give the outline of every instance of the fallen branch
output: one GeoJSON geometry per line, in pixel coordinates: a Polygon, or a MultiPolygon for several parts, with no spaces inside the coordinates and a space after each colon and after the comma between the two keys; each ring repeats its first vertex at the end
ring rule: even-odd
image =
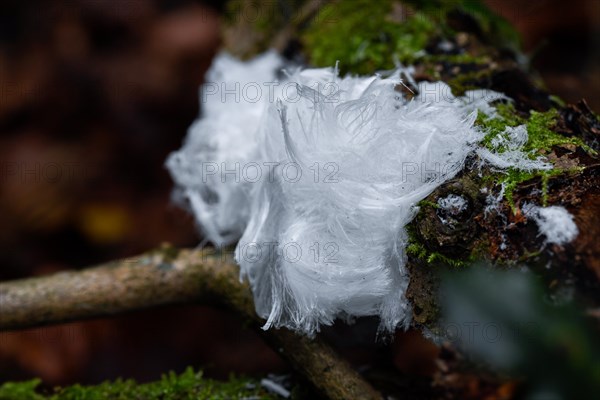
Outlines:
{"type": "Polygon", "coordinates": [[[215,253],[211,250],[176,250],[172,248],[165,248],[139,256],[76,272],[63,272],[48,276],[0,283],[0,331],[18,329],[111,315],[162,305],[179,304],[198,302],[223,305],[237,313],[261,333],[270,344],[290,363],[293,368],[307,378],[319,392],[331,399],[381,399],[380,395],[326,344],[317,338],[313,340],[284,329],[261,331],[263,322],[255,313],[251,292],[248,285],[239,281],[239,270],[229,255],[215,253]]]}

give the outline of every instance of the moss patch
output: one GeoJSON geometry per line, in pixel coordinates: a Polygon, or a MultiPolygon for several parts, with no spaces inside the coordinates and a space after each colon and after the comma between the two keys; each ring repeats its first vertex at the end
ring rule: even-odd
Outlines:
{"type": "Polygon", "coordinates": [[[355,0],[351,1],[335,1],[325,6],[301,33],[301,39],[310,63],[316,66],[333,66],[339,60],[342,73],[349,72],[360,74],[371,74],[377,71],[394,69],[396,60],[404,64],[413,64],[419,62],[431,64],[441,61],[457,64],[487,64],[488,58],[465,52],[458,54],[428,54],[425,50],[430,43],[439,42],[443,38],[452,39],[457,32],[449,22],[449,15],[457,12],[470,17],[479,25],[480,32],[486,37],[499,38],[510,43],[510,48],[517,49],[519,40],[516,31],[503,19],[495,15],[481,2],[460,0],[446,1],[405,1],[383,0],[375,2],[367,0],[355,0]]]}
{"type": "Polygon", "coordinates": [[[76,385],[65,388],[56,388],[50,393],[42,393],[38,388],[41,384],[40,380],[17,383],[6,383],[0,386],[0,400],[141,400],[182,400],[225,399],[276,399],[276,397],[267,393],[260,387],[259,383],[252,380],[232,377],[227,383],[204,378],[201,372],[195,372],[192,368],[188,368],[185,372],[179,375],[172,372],[163,376],[160,381],[143,384],[139,384],[132,380],[108,382],[95,386],[86,386],[76,385]]]}
{"type": "Polygon", "coordinates": [[[504,132],[507,127],[515,127],[525,123],[525,119],[520,116],[515,109],[513,103],[500,103],[495,106],[497,111],[498,117],[494,118],[489,117],[480,111],[478,113],[476,124],[483,129],[486,134],[482,142],[484,146],[490,149],[493,149],[491,143],[494,138],[504,132]]]}
{"type": "Polygon", "coordinates": [[[481,89],[481,82],[490,77],[493,72],[485,63],[490,60],[484,59],[479,59],[475,58],[464,62],[477,67],[481,65],[481,69],[470,72],[461,73],[454,77],[447,79],[447,83],[451,89],[454,96],[463,96],[466,91],[481,89]]]}
{"type": "MultiPolygon", "coordinates": [[[[554,131],[560,114],[555,108],[545,112],[531,111],[528,118],[518,113],[511,102],[495,106],[499,117],[491,118],[480,112],[476,122],[486,133],[482,143],[485,147],[492,149],[492,140],[503,133],[507,127],[514,127],[525,124],[528,135],[528,140],[522,150],[528,152],[532,159],[552,152],[554,147],[560,146],[569,147],[580,147],[590,154],[596,153],[579,138],[564,136],[554,131]]],[[[547,199],[547,183],[550,177],[567,172],[575,172],[570,169],[564,169],[556,166],[550,170],[544,170],[524,171],[513,168],[509,168],[506,172],[492,174],[487,178],[497,184],[504,186],[505,196],[513,211],[516,211],[513,196],[514,189],[521,183],[537,178],[542,179],[542,201],[545,206],[547,199]]],[[[501,152],[507,149],[500,148],[495,150],[501,152]]]]}
{"type": "Polygon", "coordinates": [[[342,72],[351,72],[361,74],[371,74],[376,71],[394,68],[394,59],[407,63],[412,63],[419,57],[418,53],[423,51],[429,40],[438,30],[434,21],[423,13],[415,12],[408,16],[405,8],[399,9],[394,17],[394,2],[389,0],[374,2],[367,0],[356,0],[330,3],[321,10],[322,18],[316,18],[303,33],[302,38],[311,63],[317,66],[333,66],[339,59],[342,72]]]}
{"type": "Polygon", "coordinates": [[[406,249],[406,254],[431,266],[440,265],[445,265],[458,268],[468,265],[471,261],[470,256],[467,260],[463,260],[452,258],[435,251],[430,251],[420,240],[412,224],[407,227],[409,239],[406,249]]]}
{"type": "Polygon", "coordinates": [[[538,151],[543,150],[550,151],[555,146],[574,145],[582,148],[589,153],[593,150],[580,139],[576,137],[567,137],[552,131],[556,125],[559,117],[559,113],[556,109],[552,109],[546,112],[540,112],[532,111],[529,119],[527,122],[527,131],[529,136],[529,140],[525,147],[525,151],[538,151]]]}
{"type": "Polygon", "coordinates": [[[516,127],[525,123],[528,135],[528,141],[522,150],[532,153],[532,157],[549,152],[556,146],[573,146],[580,147],[590,154],[596,153],[578,137],[568,137],[555,132],[555,128],[560,117],[557,109],[552,109],[548,111],[544,112],[531,111],[527,119],[515,110],[513,103],[503,103],[496,106],[498,117],[494,118],[487,117],[484,113],[479,112],[476,123],[487,132],[482,144],[491,149],[491,142],[494,137],[501,135],[507,127],[516,127]]]}

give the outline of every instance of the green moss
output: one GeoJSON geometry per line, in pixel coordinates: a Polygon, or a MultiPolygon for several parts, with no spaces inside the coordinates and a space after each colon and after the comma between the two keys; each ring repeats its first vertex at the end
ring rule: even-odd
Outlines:
{"type": "Polygon", "coordinates": [[[594,151],[579,138],[564,136],[554,131],[556,125],[558,121],[559,115],[558,110],[554,109],[544,112],[531,111],[528,120],[521,116],[515,109],[512,103],[495,105],[498,114],[498,118],[489,118],[484,113],[479,112],[476,123],[484,129],[487,133],[482,143],[491,149],[491,140],[498,135],[503,133],[506,127],[513,127],[524,124],[526,125],[528,136],[528,141],[522,150],[533,153],[535,156],[541,153],[551,151],[553,147],[558,146],[572,145],[581,147],[588,152],[594,151]]]}
{"type": "Polygon", "coordinates": [[[76,385],[65,388],[56,388],[50,393],[42,394],[36,390],[40,384],[39,379],[20,383],[6,383],[0,386],[0,400],[139,400],[165,400],[242,399],[252,398],[263,399],[275,399],[276,397],[265,392],[256,381],[232,377],[227,383],[204,378],[201,372],[194,372],[193,368],[189,368],[179,376],[172,372],[163,376],[160,381],[143,384],[139,384],[132,380],[108,382],[95,386],[86,386],[76,385]]]}
{"type": "MultiPolygon", "coordinates": [[[[448,257],[436,251],[429,251],[423,243],[421,243],[414,229],[414,225],[410,224],[407,229],[409,238],[408,244],[406,248],[406,253],[410,256],[422,261],[430,265],[442,264],[457,268],[463,267],[469,263],[471,259],[465,261],[448,257]]],[[[426,202],[428,203],[438,205],[434,203],[426,202]]]]}
{"type": "Polygon", "coordinates": [[[371,74],[379,70],[387,70],[395,67],[395,59],[405,64],[412,64],[418,62],[433,63],[442,61],[457,64],[486,64],[489,60],[483,56],[466,53],[454,55],[428,55],[424,50],[430,42],[444,38],[450,39],[457,33],[448,25],[448,13],[457,10],[470,15],[480,24],[481,32],[493,42],[500,39],[514,49],[518,49],[518,35],[508,22],[494,14],[481,1],[465,0],[437,1],[432,0],[420,1],[409,0],[405,1],[383,0],[375,2],[368,0],[355,0],[351,1],[335,1],[325,6],[300,35],[307,53],[310,63],[316,66],[333,66],[339,60],[342,73],[349,72],[360,74],[371,74]]]}
{"type": "MultiPolygon", "coordinates": [[[[560,115],[556,109],[552,109],[546,112],[531,111],[528,120],[517,113],[511,102],[507,104],[500,104],[496,106],[498,117],[490,118],[479,112],[476,124],[483,128],[487,133],[482,142],[488,149],[493,149],[491,143],[493,138],[503,134],[506,128],[525,124],[528,135],[528,140],[522,150],[529,153],[532,159],[548,153],[556,146],[573,146],[580,147],[591,154],[596,153],[579,138],[564,136],[554,131],[560,115]]],[[[516,211],[513,196],[514,189],[520,184],[535,178],[540,178],[542,182],[542,201],[545,206],[547,202],[548,182],[551,177],[567,172],[572,172],[571,170],[554,167],[553,169],[541,171],[537,170],[529,172],[511,168],[503,173],[498,173],[491,176],[496,184],[504,185],[505,196],[513,211],[516,211]]],[[[507,149],[500,148],[495,150],[501,152],[507,149]]]]}
{"type": "Polygon", "coordinates": [[[419,207],[430,207],[436,209],[441,207],[437,204],[437,203],[429,201],[430,200],[422,200],[416,204],[419,207]]]}
{"type": "Polygon", "coordinates": [[[426,248],[419,242],[415,240],[411,239],[406,249],[407,254],[421,260],[427,260],[428,256],[428,252],[426,248]]]}
{"type": "Polygon", "coordinates": [[[407,254],[428,264],[429,265],[436,265],[441,264],[456,268],[460,268],[468,265],[471,261],[470,257],[466,260],[461,260],[449,257],[434,251],[430,251],[422,244],[415,239],[411,239],[406,249],[407,254]]]}
{"type": "Polygon", "coordinates": [[[0,400],[43,400],[46,398],[39,394],[35,390],[42,382],[38,379],[28,381],[16,383],[12,382],[4,383],[0,388],[0,400]]]}
{"type": "Polygon", "coordinates": [[[521,116],[517,111],[514,106],[513,102],[507,102],[505,103],[500,103],[495,105],[496,112],[505,122],[511,126],[515,126],[526,122],[526,119],[521,116]]]}
{"type": "Polygon", "coordinates": [[[465,266],[469,264],[469,262],[448,257],[438,252],[431,252],[426,259],[427,263],[432,264],[436,264],[440,263],[446,265],[456,268],[460,268],[465,266]]]}
{"type": "Polygon", "coordinates": [[[321,15],[329,17],[316,18],[301,35],[311,63],[316,66],[333,66],[339,59],[342,72],[351,72],[361,74],[371,74],[376,71],[394,68],[394,59],[404,63],[414,63],[428,42],[439,30],[434,19],[416,11],[402,21],[396,21],[391,18],[393,1],[385,0],[374,2],[367,0],[354,0],[331,3],[322,8],[321,15]]]}
{"type": "Polygon", "coordinates": [[[556,168],[550,170],[538,171],[533,171],[529,172],[510,168],[504,176],[498,180],[499,184],[504,185],[505,193],[505,197],[509,204],[513,213],[516,212],[516,207],[513,196],[513,192],[517,187],[520,184],[535,178],[541,178],[542,184],[542,205],[547,205],[548,191],[548,182],[550,177],[558,175],[564,172],[563,170],[556,168]]]}
{"type": "Polygon", "coordinates": [[[478,111],[478,115],[475,123],[482,128],[486,134],[482,142],[485,147],[492,149],[491,143],[492,139],[504,132],[507,127],[515,127],[523,124],[527,121],[519,115],[514,107],[513,103],[500,103],[495,106],[498,117],[494,118],[489,117],[480,111],[478,111]]]}
{"type": "Polygon", "coordinates": [[[550,151],[554,146],[567,145],[574,145],[582,148],[589,153],[594,151],[579,138],[575,137],[567,137],[553,131],[560,115],[556,109],[552,109],[546,112],[540,112],[532,111],[529,119],[527,122],[527,131],[529,136],[529,140],[525,147],[525,151],[538,151],[543,150],[550,151]]]}
{"type": "MultiPolygon", "coordinates": [[[[480,82],[491,75],[492,71],[488,68],[484,68],[478,71],[468,72],[459,74],[455,77],[447,79],[447,83],[450,87],[454,96],[463,96],[467,90],[472,90],[481,89],[481,86],[480,82]]],[[[485,57],[475,57],[466,59],[462,62],[456,62],[456,64],[485,64],[487,60],[485,57]]]]}

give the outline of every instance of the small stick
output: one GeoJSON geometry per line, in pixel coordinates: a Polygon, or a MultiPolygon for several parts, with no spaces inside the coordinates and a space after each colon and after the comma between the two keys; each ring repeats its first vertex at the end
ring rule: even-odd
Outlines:
{"type": "Polygon", "coordinates": [[[171,248],[164,248],[138,256],[79,271],[60,272],[53,275],[0,283],[0,331],[26,328],[118,314],[161,305],[198,303],[223,305],[237,313],[259,331],[266,341],[288,361],[294,369],[307,378],[320,393],[331,399],[382,399],[380,395],[329,346],[318,338],[310,339],[286,329],[272,329],[265,331],[259,328],[265,323],[255,313],[252,295],[248,285],[239,281],[239,270],[230,255],[217,253],[210,249],[200,250],[178,250],[171,248]]]}

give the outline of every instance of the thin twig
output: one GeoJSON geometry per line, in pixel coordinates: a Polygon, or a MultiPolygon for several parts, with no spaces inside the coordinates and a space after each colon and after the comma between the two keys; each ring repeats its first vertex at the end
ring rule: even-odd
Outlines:
{"type": "Polygon", "coordinates": [[[72,272],[62,272],[53,275],[0,283],[0,330],[12,330],[117,314],[162,305],[172,304],[207,303],[224,305],[238,314],[261,332],[265,338],[291,365],[294,369],[306,377],[322,394],[331,399],[381,399],[380,395],[329,346],[317,338],[313,340],[284,329],[263,331],[259,328],[264,322],[255,314],[252,296],[248,285],[239,281],[239,270],[229,255],[215,253],[211,250],[176,250],[172,248],[163,248],[137,257],[113,262],[93,268],[72,272]]]}

